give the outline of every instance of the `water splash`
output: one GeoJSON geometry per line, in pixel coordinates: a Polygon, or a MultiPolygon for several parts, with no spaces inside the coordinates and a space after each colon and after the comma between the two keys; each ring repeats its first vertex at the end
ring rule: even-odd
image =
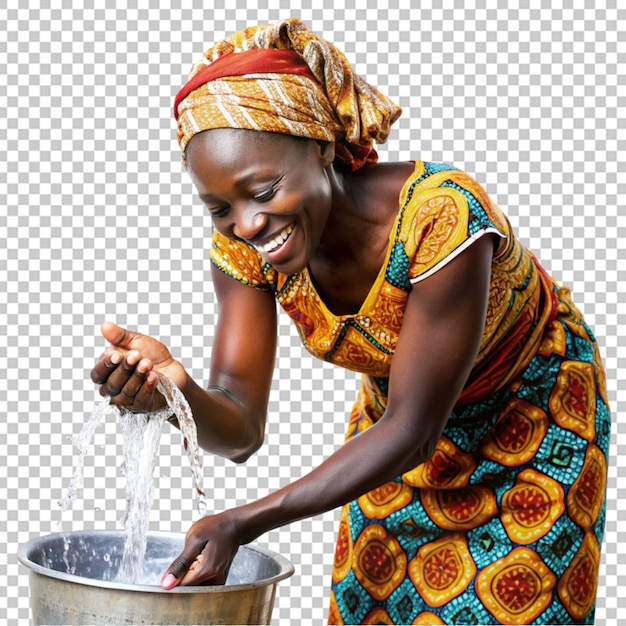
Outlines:
{"type": "MultiPolygon", "coordinates": [[[[73,475],[65,497],[58,502],[62,513],[70,509],[84,483],[84,460],[96,430],[109,412],[113,412],[121,425],[124,443],[123,451],[124,459],[123,467],[126,480],[126,511],[122,522],[125,530],[124,550],[116,578],[119,582],[134,583],[142,578],[149,525],[149,517],[153,501],[153,475],[163,425],[172,414],[176,415],[183,439],[183,446],[190,461],[195,491],[196,508],[201,517],[206,511],[205,494],[202,483],[202,465],[195,421],[185,397],[170,379],[161,375],[157,387],[166,400],[167,407],[155,413],[147,414],[131,413],[110,404],[108,398],[96,404],[89,418],[78,435],[73,438],[74,445],[78,452],[73,475]]],[[[59,530],[62,530],[62,518],[59,522],[59,530]]],[[[69,572],[71,564],[67,562],[69,572]]]]}
{"type": "Polygon", "coordinates": [[[183,444],[189,460],[196,492],[195,497],[197,511],[201,517],[206,513],[205,491],[203,487],[202,463],[198,441],[196,424],[190,407],[181,391],[168,377],[161,376],[157,388],[165,397],[168,407],[168,417],[173,413],[176,417],[183,437],[183,444]]]}
{"type": "Polygon", "coordinates": [[[124,472],[126,479],[126,510],[123,522],[125,533],[125,540],[123,556],[117,578],[121,581],[135,582],[142,572],[147,542],[147,534],[149,527],[149,516],[153,501],[153,476],[162,427],[168,415],[149,416],[142,414],[125,413],[121,420],[124,443],[124,472]]]}
{"type": "MultiPolygon", "coordinates": [[[[63,514],[72,507],[73,502],[83,487],[84,481],[84,460],[87,453],[96,429],[103,422],[106,415],[111,409],[109,402],[108,396],[105,400],[96,404],[89,418],[84,425],[80,433],[72,438],[74,446],[79,453],[75,460],[73,474],[67,489],[66,496],[59,501],[59,505],[63,514]]],[[[58,529],[62,531],[62,518],[58,525],[58,529]]]]}

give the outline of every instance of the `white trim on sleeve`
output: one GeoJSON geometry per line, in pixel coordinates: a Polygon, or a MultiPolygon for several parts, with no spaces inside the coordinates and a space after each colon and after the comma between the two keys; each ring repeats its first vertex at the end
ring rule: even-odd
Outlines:
{"type": "Polygon", "coordinates": [[[424,273],[409,280],[411,284],[415,284],[429,277],[441,269],[472,244],[486,234],[493,233],[498,235],[503,238],[507,238],[507,236],[500,231],[493,227],[489,227],[478,231],[467,239],[451,253],[434,266],[424,273]]]}

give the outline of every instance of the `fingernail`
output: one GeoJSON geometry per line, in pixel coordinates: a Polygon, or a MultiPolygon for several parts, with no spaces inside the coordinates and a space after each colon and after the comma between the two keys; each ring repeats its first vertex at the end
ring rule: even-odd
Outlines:
{"type": "Polygon", "coordinates": [[[139,357],[139,353],[135,351],[130,351],[126,356],[126,360],[129,365],[134,365],[137,361],[139,357]]]}
{"type": "Polygon", "coordinates": [[[115,364],[119,364],[121,362],[122,356],[119,352],[115,352],[111,355],[110,360],[111,362],[115,364]]]}
{"type": "Polygon", "coordinates": [[[166,591],[172,588],[176,585],[177,581],[176,577],[172,574],[168,574],[162,579],[161,583],[162,589],[163,587],[166,591]]]}

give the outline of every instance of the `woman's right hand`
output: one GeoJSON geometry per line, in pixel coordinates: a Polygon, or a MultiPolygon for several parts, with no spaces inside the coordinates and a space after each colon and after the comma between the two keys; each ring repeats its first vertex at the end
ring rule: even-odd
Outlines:
{"type": "Polygon", "coordinates": [[[166,406],[165,397],[156,389],[160,374],[167,376],[181,390],[189,377],[182,365],[174,359],[166,346],[154,338],[127,330],[107,321],[101,328],[103,336],[112,346],[101,356],[91,373],[92,381],[100,386],[100,395],[110,397],[110,403],[134,412],[148,413],[158,411],[166,406]]]}

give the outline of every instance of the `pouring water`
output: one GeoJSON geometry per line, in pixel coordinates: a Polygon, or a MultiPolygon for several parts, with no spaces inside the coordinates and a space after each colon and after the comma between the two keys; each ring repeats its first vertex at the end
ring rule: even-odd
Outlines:
{"type": "Polygon", "coordinates": [[[144,561],[149,523],[149,516],[153,500],[153,475],[163,425],[172,414],[177,418],[183,439],[183,445],[190,462],[195,490],[195,502],[198,513],[202,516],[206,512],[205,495],[202,484],[202,466],[195,422],[190,408],[182,393],[169,378],[161,375],[157,388],[165,398],[168,407],[152,415],[131,413],[111,405],[107,399],[96,404],[90,416],[73,442],[78,454],[75,461],[74,472],[65,496],[59,503],[62,514],[71,508],[73,502],[83,487],[83,476],[84,460],[89,448],[95,431],[109,413],[114,413],[123,432],[124,472],[126,480],[126,508],[123,524],[125,531],[124,549],[117,578],[119,582],[136,583],[144,577],[144,561]]]}

